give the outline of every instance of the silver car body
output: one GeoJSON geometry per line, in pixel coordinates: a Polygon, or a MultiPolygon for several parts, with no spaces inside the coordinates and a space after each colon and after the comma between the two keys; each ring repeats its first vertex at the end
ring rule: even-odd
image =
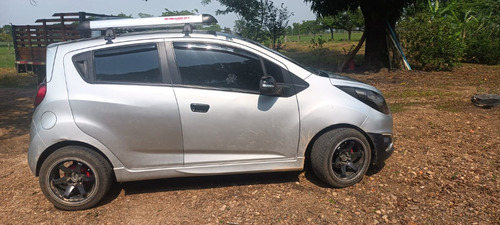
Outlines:
{"type": "Polygon", "coordinates": [[[47,63],[47,93],[41,104],[35,109],[31,126],[31,141],[27,159],[31,169],[37,176],[44,159],[52,152],[61,147],[69,145],[83,145],[101,153],[110,161],[118,182],[175,177],[256,172],[303,170],[307,150],[314,139],[324,131],[337,127],[350,127],[358,130],[368,137],[374,154],[382,155],[376,161],[384,161],[392,152],[392,116],[378,111],[336,87],[345,86],[360,88],[380,93],[376,88],[360,82],[333,76],[327,77],[314,74],[277,53],[247,41],[225,35],[195,34],[185,37],[181,34],[149,33],[119,36],[112,44],[107,44],[101,38],[55,44],[48,46],[47,63]],[[93,84],[85,81],[75,67],[72,58],[81,53],[114,47],[148,43],[157,44],[164,72],[174,69],[163,60],[173,56],[171,44],[178,42],[213,44],[240,49],[259,56],[279,66],[294,76],[295,88],[300,90],[290,96],[268,96],[251,93],[176,85],[166,78],[163,84],[148,85],[140,84],[93,84]],[[208,111],[203,113],[193,111],[192,104],[209,105],[208,111]],[[371,134],[390,138],[380,146],[371,134]]]}

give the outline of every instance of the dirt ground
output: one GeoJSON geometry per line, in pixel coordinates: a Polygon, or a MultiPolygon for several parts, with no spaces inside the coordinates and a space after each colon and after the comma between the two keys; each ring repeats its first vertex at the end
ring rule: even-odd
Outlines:
{"type": "Polygon", "coordinates": [[[29,141],[29,128],[33,97],[36,90],[24,88],[0,88],[0,224],[339,224],[500,224],[500,106],[490,109],[477,108],[471,104],[470,97],[476,93],[487,93],[500,94],[500,66],[464,65],[452,72],[384,72],[362,75],[349,75],[374,85],[384,92],[393,111],[396,143],[396,151],[381,171],[373,171],[360,183],[352,187],[340,189],[327,188],[308,170],[300,172],[242,175],[173,179],[115,184],[101,205],[88,210],[73,212],[58,211],[44,197],[39,188],[37,178],[32,175],[27,164],[26,157],[29,141]]]}

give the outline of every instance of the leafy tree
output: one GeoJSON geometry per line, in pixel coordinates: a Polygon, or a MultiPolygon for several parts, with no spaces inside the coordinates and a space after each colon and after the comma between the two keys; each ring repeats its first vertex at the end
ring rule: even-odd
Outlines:
{"type": "Polygon", "coordinates": [[[351,40],[351,34],[354,29],[358,29],[363,27],[364,23],[363,16],[359,8],[356,10],[349,10],[345,12],[340,13],[334,16],[329,16],[319,17],[318,20],[323,27],[324,28],[329,30],[331,34],[331,40],[333,40],[334,30],[339,29],[346,30],[348,33],[348,40],[351,40]]]}
{"type": "Polygon", "coordinates": [[[263,42],[265,40],[266,36],[264,31],[262,27],[256,25],[241,19],[237,20],[235,20],[235,24],[234,29],[235,33],[242,36],[259,42],[263,42]]]}
{"type": "Polygon", "coordinates": [[[314,20],[310,20],[308,21],[303,21],[301,25],[301,29],[303,33],[305,33],[315,35],[320,32],[323,31],[323,28],[319,22],[320,21],[314,20]]]}
{"type": "Polygon", "coordinates": [[[5,33],[10,35],[12,32],[12,26],[10,25],[5,25],[1,28],[0,29],[0,33],[5,33]]]}
{"type": "Polygon", "coordinates": [[[348,40],[351,40],[351,34],[354,29],[358,28],[362,28],[364,24],[364,21],[363,16],[360,9],[355,10],[349,10],[345,12],[339,14],[334,17],[334,26],[336,29],[340,29],[345,30],[348,32],[348,40]]]}
{"type": "MultiPolygon", "coordinates": [[[[223,15],[231,13],[235,13],[239,19],[235,23],[235,31],[243,36],[259,42],[264,41],[266,37],[264,29],[264,24],[266,16],[266,9],[264,6],[264,0],[251,0],[247,1],[233,0],[215,0],[227,8],[223,10],[217,10],[216,13],[218,15],[223,15]]],[[[202,4],[206,5],[212,2],[212,0],[202,0],[202,4]]]]}
{"type": "Polygon", "coordinates": [[[198,29],[204,30],[218,32],[222,31],[222,29],[220,25],[218,24],[212,24],[212,25],[205,27],[201,27],[198,29]]]}
{"type": "Polygon", "coordinates": [[[138,16],[141,18],[145,18],[154,17],[154,15],[146,13],[138,13],[138,16]]]}
{"type": "Polygon", "coordinates": [[[328,29],[329,30],[331,35],[330,40],[333,41],[334,39],[334,31],[336,27],[336,18],[333,16],[325,16],[323,17],[319,17],[318,20],[320,24],[321,24],[324,29],[328,29]]]}
{"type": "Polygon", "coordinates": [[[120,13],[117,15],[116,14],[117,17],[128,18],[132,18],[132,14],[128,15],[127,15],[122,12],[120,13]]]}
{"type": "Polygon", "coordinates": [[[286,34],[291,35],[289,34],[293,34],[293,27],[291,26],[287,26],[286,29],[286,34]]]}
{"type": "MultiPolygon", "coordinates": [[[[285,34],[285,30],[288,24],[289,19],[292,14],[288,10],[283,4],[279,7],[274,6],[274,3],[270,0],[249,0],[245,1],[231,0],[215,0],[227,8],[223,10],[217,10],[216,14],[223,14],[234,13],[238,16],[238,20],[235,23],[235,31],[243,36],[259,42],[269,40],[274,48],[279,48],[281,45],[281,39],[285,34]]],[[[208,4],[212,2],[212,0],[202,0],[202,4],[208,4]]]]}
{"type": "Polygon", "coordinates": [[[232,33],[231,29],[227,27],[224,27],[223,32],[228,33],[232,33]]]}
{"type": "Polygon", "coordinates": [[[397,21],[400,17],[404,8],[417,0],[332,0],[328,1],[324,0],[305,0],[303,1],[311,3],[311,9],[321,17],[337,15],[350,9],[357,9],[359,6],[364,17],[366,42],[364,62],[365,66],[371,69],[378,69],[382,67],[386,67],[388,64],[387,58],[388,52],[386,45],[386,28],[388,23],[393,29],[397,21]]]}
{"type": "Polygon", "coordinates": [[[294,23],[292,24],[293,28],[291,33],[298,36],[298,41],[300,41],[301,37],[301,35],[310,34],[314,36],[318,33],[322,31],[324,28],[318,20],[311,20],[307,21],[302,21],[302,23],[294,23]]]}
{"type": "Polygon", "coordinates": [[[292,33],[298,36],[298,41],[300,41],[301,35],[303,33],[302,30],[302,24],[300,23],[293,23],[292,33]]]}
{"type": "Polygon", "coordinates": [[[0,29],[0,41],[2,41],[7,42],[8,50],[9,51],[11,51],[11,44],[13,40],[12,34],[11,25],[5,25],[1,28],[0,29]]]}
{"type": "Polygon", "coordinates": [[[265,20],[265,26],[267,29],[269,38],[270,38],[273,49],[280,49],[282,44],[282,38],[286,33],[286,28],[288,25],[288,20],[293,13],[290,13],[286,7],[285,8],[283,2],[279,8],[274,6],[273,2],[268,2],[266,7],[268,11],[265,20]]]}
{"type": "Polygon", "coordinates": [[[245,30],[245,21],[241,20],[235,20],[235,24],[233,30],[234,28],[235,33],[239,35],[245,36],[247,36],[242,34],[245,30]]]}

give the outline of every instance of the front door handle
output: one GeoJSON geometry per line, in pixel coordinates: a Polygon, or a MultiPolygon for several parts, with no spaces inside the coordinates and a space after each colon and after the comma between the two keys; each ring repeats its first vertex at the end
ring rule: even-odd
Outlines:
{"type": "Polygon", "coordinates": [[[192,112],[203,113],[204,113],[208,112],[208,111],[210,107],[208,104],[193,103],[190,105],[192,112]]]}

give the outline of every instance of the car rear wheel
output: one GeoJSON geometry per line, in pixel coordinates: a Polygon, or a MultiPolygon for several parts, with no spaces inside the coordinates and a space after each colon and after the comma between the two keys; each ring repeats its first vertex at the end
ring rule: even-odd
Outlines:
{"type": "Polygon", "coordinates": [[[64,210],[80,210],[89,208],[95,205],[105,196],[111,185],[112,181],[112,171],[110,165],[103,156],[87,148],[73,146],[60,149],[51,154],[43,163],[40,171],[39,182],[42,191],[49,201],[53,203],[55,207],[64,210]]]}
{"type": "Polygon", "coordinates": [[[314,173],[323,181],[333,187],[345,187],[353,185],[361,181],[367,170],[371,159],[371,151],[370,146],[365,136],[356,130],[348,128],[340,128],[328,132],[319,137],[314,144],[311,153],[311,162],[314,173]]]}

